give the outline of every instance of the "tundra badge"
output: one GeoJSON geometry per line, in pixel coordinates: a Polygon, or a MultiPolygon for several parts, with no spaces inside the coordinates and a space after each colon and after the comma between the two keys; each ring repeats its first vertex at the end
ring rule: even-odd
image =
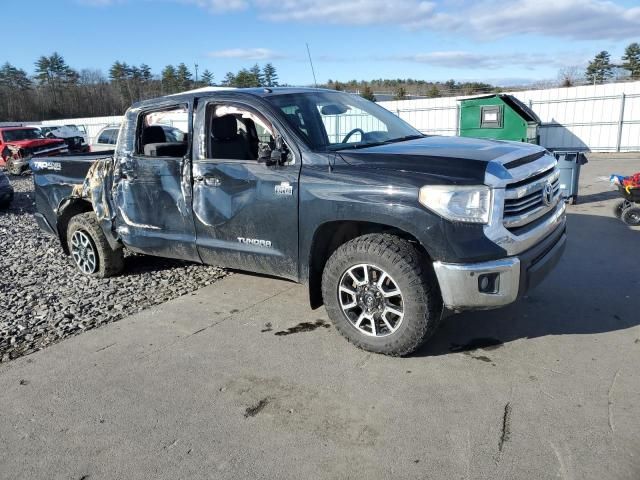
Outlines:
{"type": "Polygon", "coordinates": [[[277,195],[281,195],[292,196],[293,194],[293,188],[290,184],[289,182],[281,182],[280,184],[275,186],[275,194],[277,195]]]}

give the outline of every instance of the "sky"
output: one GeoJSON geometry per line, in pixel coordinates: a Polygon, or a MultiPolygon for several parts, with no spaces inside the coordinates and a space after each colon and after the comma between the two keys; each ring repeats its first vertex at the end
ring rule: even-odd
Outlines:
{"type": "Polygon", "coordinates": [[[634,41],[640,42],[640,0],[319,0],[3,0],[2,19],[17,19],[18,34],[5,35],[0,62],[7,61],[31,73],[36,58],[58,51],[74,69],[100,69],[106,73],[115,60],[138,65],[146,62],[156,74],[167,64],[186,63],[193,71],[195,64],[214,73],[214,81],[221,81],[226,72],[269,62],[275,64],[281,82],[296,85],[311,85],[313,81],[305,44],[309,43],[318,81],[385,78],[412,78],[436,81],[457,80],[478,80],[500,85],[509,85],[556,79],[561,68],[571,66],[582,68],[599,51],[608,50],[616,62],[623,53],[625,46],[634,41]]]}

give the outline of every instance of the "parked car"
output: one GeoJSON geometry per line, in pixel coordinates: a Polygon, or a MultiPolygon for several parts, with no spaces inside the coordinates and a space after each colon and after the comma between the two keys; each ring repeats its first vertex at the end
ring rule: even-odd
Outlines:
{"type": "Polygon", "coordinates": [[[8,208],[13,200],[14,195],[14,191],[8,177],[3,173],[5,172],[0,171],[0,209],[4,209],[8,208]]]}
{"type": "Polygon", "coordinates": [[[58,155],[64,153],[68,153],[68,147],[63,139],[45,138],[39,129],[30,127],[0,127],[0,167],[4,166],[11,174],[18,175],[28,168],[28,162],[33,157],[58,155]]]}
{"type": "Polygon", "coordinates": [[[561,201],[556,159],[541,146],[513,142],[424,135],[384,108],[351,94],[324,89],[276,88],[190,93],[140,102],[127,111],[115,153],[33,160],[37,205],[36,219],[43,230],[58,237],[64,250],[85,275],[104,277],[119,274],[124,268],[123,249],[163,257],[177,258],[281,277],[308,284],[311,307],[324,305],[337,330],[357,346],[378,353],[401,355],[413,352],[430,337],[443,317],[453,311],[489,309],[511,304],[539,282],[558,263],[566,243],[565,202],[561,201]],[[189,133],[183,141],[167,141],[163,127],[149,123],[155,112],[184,108],[191,119],[189,133]]]}
{"type": "Polygon", "coordinates": [[[85,137],[77,128],[71,128],[67,126],[51,126],[33,125],[29,127],[38,128],[45,138],[59,138],[64,140],[67,145],[70,152],[76,153],[89,152],[89,146],[86,142],[85,137]]]}
{"type": "Polygon", "coordinates": [[[117,140],[119,130],[119,126],[110,125],[102,128],[94,138],[93,142],[91,143],[90,150],[92,152],[114,151],[117,140]]]}

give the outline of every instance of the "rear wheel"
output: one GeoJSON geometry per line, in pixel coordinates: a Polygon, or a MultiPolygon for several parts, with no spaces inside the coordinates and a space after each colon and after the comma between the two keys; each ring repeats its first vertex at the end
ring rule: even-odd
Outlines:
{"type": "Polygon", "coordinates": [[[622,216],[621,218],[624,223],[630,226],[640,226],[640,206],[631,206],[627,208],[622,212],[622,216]]]}
{"type": "Polygon", "coordinates": [[[78,270],[85,275],[103,278],[116,275],[124,269],[124,258],[122,249],[112,250],[93,212],[88,212],[73,217],[69,223],[67,233],[67,243],[72,261],[78,270]]]}
{"type": "Polygon", "coordinates": [[[339,332],[358,347],[370,351],[395,356],[407,355],[419,348],[435,331],[440,319],[442,304],[435,276],[423,257],[409,242],[394,236],[385,234],[368,234],[350,241],[339,247],[328,260],[323,275],[322,287],[324,300],[328,314],[339,332]]]}
{"type": "Polygon", "coordinates": [[[621,218],[624,210],[626,208],[629,206],[629,202],[625,201],[627,200],[623,200],[618,202],[614,205],[613,212],[615,217],[617,218],[621,218]]]}

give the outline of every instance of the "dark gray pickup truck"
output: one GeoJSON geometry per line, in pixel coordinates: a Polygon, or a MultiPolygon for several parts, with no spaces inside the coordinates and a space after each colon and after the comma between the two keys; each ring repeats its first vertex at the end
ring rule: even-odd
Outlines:
{"type": "Polygon", "coordinates": [[[282,277],[308,284],[312,308],[324,305],[337,329],[355,345],[371,351],[393,355],[410,354],[429,338],[447,312],[500,307],[511,303],[542,279],[557,262],[565,246],[565,204],[560,195],[556,160],[544,148],[527,144],[423,135],[382,107],[351,94],[317,89],[281,88],[189,93],[142,102],[127,110],[114,153],[32,159],[40,228],[59,238],[64,251],[84,274],[104,277],[117,274],[124,268],[123,249],[282,277]],[[183,134],[166,138],[166,122],[182,126],[183,134]]]}

